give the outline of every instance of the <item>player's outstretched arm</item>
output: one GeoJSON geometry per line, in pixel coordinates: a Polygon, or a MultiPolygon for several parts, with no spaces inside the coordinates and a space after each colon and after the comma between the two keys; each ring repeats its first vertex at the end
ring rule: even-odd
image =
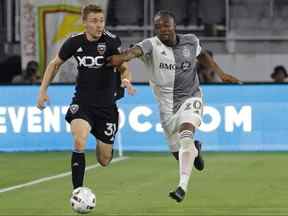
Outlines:
{"type": "Polygon", "coordinates": [[[242,82],[235,77],[229,74],[226,74],[218,65],[214,60],[214,59],[210,57],[210,56],[206,51],[202,51],[198,57],[197,58],[199,63],[204,66],[208,68],[210,68],[220,77],[223,82],[228,83],[240,83],[242,82]]]}
{"type": "Polygon", "coordinates": [[[122,87],[126,88],[129,95],[133,95],[136,93],[136,89],[133,86],[131,82],[132,78],[132,74],[130,70],[129,72],[128,64],[125,62],[123,63],[118,67],[120,71],[121,77],[121,83],[122,87]]]}
{"type": "Polygon", "coordinates": [[[134,47],[129,49],[120,54],[110,56],[109,58],[108,56],[108,62],[113,66],[120,66],[123,62],[127,62],[134,58],[135,58],[139,57],[143,55],[142,49],[140,47],[136,46],[134,47]]]}
{"type": "Polygon", "coordinates": [[[39,93],[37,101],[37,107],[40,109],[44,109],[45,107],[45,102],[49,100],[48,99],[47,90],[49,85],[55,76],[59,68],[63,62],[57,55],[48,65],[45,71],[43,79],[40,86],[39,93]]]}

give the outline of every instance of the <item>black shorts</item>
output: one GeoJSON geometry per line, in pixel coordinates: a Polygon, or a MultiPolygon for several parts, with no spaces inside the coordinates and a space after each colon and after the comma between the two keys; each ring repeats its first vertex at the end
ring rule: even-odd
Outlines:
{"type": "Polygon", "coordinates": [[[110,144],[114,143],[115,136],[118,130],[118,125],[119,115],[118,110],[116,105],[109,107],[97,107],[83,104],[79,103],[72,103],[69,108],[67,112],[65,117],[66,121],[70,123],[74,119],[78,119],[78,118],[86,120],[90,124],[91,128],[91,132],[96,138],[105,143],[110,144]]]}

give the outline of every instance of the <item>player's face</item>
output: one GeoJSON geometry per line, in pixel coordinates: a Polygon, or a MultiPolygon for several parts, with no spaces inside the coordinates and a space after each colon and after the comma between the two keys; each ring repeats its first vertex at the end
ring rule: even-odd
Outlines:
{"type": "Polygon", "coordinates": [[[176,36],[174,19],[168,16],[156,16],[154,19],[154,30],[156,35],[160,40],[160,41],[166,45],[171,46],[175,44],[176,40],[176,36]]]}
{"type": "Polygon", "coordinates": [[[88,14],[85,20],[83,20],[84,26],[88,35],[94,39],[98,39],[102,36],[104,29],[105,25],[105,21],[104,14],[102,13],[94,13],[92,12],[88,14]]]}

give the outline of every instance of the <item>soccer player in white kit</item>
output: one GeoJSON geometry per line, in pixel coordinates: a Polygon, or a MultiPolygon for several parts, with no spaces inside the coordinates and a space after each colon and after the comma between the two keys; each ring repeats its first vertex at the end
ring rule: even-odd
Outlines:
{"type": "Polygon", "coordinates": [[[159,11],[154,17],[154,29],[156,36],[144,40],[125,52],[119,55],[114,55],[109,58],[110,64],[117,66],[136,57],[140,57],[143,61],[150,76],[150,83],[159,105],[161,123],[168,141],[170,149],[175,158],[179,160],[179,183],[175,190],[169,193],[170,197],[178,202],[183,200],[187,191],[188,184],[193,165],[199,170],[204,169],[204,162],[200,155],[201,147],[198,142],[194,141],[195,128],[200,127],[203,108],[202,93],[199,85],[199,81],[195,66],[197,61],[203,65],[214,70],[224,82],[239,83],[238,79],[223,72],[219,66],[214,61],[205,51],[202,51],[198,38],[193,34],[176,34],[175,27],[175,17],[170,11],[159,11]]]}

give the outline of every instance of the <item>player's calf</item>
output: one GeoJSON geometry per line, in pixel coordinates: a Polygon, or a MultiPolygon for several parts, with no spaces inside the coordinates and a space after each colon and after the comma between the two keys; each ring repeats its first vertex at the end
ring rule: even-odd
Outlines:
{"type": "Polygon", "coordinates": [[[71,132],[73,136],[74,140],[74,151],[72,152],[71,161],[72,180],[73,186],[74,189],[83,186],[84,177],[86,164],[85,159],[85,154],[84,152],[88,135],[91,128],[88,122],[82,119],[73,119],[71,123],[71,132]]]}
{"type": "Polygon", "coordinates": [[[74,150],[72,153],[71,160],[71,164],[72,178],[73,188],[75,189],[79,187],[82,187],[83,185],[84,176],[86,164],[85,159],[85,153],[80,151],[74,150]]]}
{"type": "Polygon", "coordinates": [[[180,132],[180,138],[179,142],[180,146],[179,153],[179,170],[180,178],[178,186],[182,188],[185,192],[187,189],[190,177],[192,171],[193,163],[198,154],[198,151],[194,145],[193,132],[189,130],[184,130],[180,132]]]}
{"type": "Polygon", "coordinates": [[[113,157],[113,151],[112,146],[111,144],[107,144],[99,142],[98,143],[96,149],[96,155],[98,163],[102,166],[105,167],[109,165],[113,157]]]}
{"type": "MultiPolygon", "coordinates": [[[[200,171],[204,169],[204,160],[201,153],[202,151],[201,152],[202,148],[202,144],[201,141],[197,140],[195,140],[194,143],[195,146],[198,151],[198,156],[195,158],[194,165],[195,168],[200,171]]],[[[179,161],[179,151],[174,151],[176,152],[171,152],[171,153],[176,160],[179,161]]]]}
{"type": "Polygon", "coordinates": [[[202,143],[200,141],[196,140],[195,139],[195,143],[194,141],[195,146],[198,151],[198,155],[195,159],[194,162],[194,166],[197,170],[202,171],[204,168],[204,160],[201,153],[202,145],[202,143]]]}
{"type": "Polygon", "coordinates": [[[96,158],[98,159],[97,160],[99,164],[103,167],[105,167],[109,165],[112,159],[111,155],[110,157],[100,156],[96,158]]]}
{"type": "Polygon", "coordinates": [[[78,134],[74,133],[74,149],[72,153],[71,160],[71,164],[72,178],[73,188],[75,189],[83,186],[84,177],[86,165],[85,158],[85,153],[86,137],[78,134]]]}

